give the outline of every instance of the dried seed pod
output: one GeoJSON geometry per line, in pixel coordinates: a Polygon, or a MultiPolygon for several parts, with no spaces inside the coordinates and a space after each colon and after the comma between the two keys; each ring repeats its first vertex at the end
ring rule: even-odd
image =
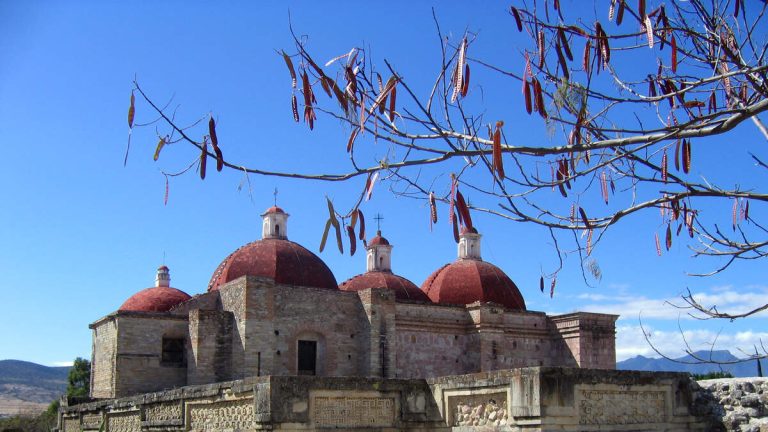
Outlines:
{"type": "Polygon", "coordinates": [[[686,174],[689,173],[691,165],[691,148],[689,139],[683,140],[682,152],[682,156],[683,170],[686,174]]]}
{"type": "Polygon", "coordinates": [[[556,285],[556,280],[557,280],[556,276],[557,275],[553,276],[550,287],[550,298],[552,298],[554,294],[556,285]]]}
{"type": "Polygon", "coordinates": [[[652,24],[651,20],[649,16],[645,16],[644,26],[646,34],[648,47],[651,49],[654,47],[654,36],[652,24]]]}
{"type": "Polygon", "coordinates": [[[558,58],[558,62],[563,73],[564,78],[569,81],[569,71],[564,57],[560,43],[559,44],[559,41],[555,43],[556,53],[558,58]]]}
{"type": "Polygon", "coordinates": [[[216,168],[218,172],[221,172],[223,168],[224,164],[223,155],[218,145],[216,145],[212,143],[212,145],[216,158],[217,163],[216,168]]]}
{"type": "Polygon", "coordinates": [[[582,221],[584,225],[587,229],[591,229],[591,225],[589,220],[585,211],[582,207],[579,207],[579,213],[582,221]]]}
{"type": "Polygon", "coordinates": [[[527,113],[530,114],[532,113],[532,108],[531,91],[529,82],[526,79],[524,82],[523,91],[525,102],[525,108],[527,113]]]}
{"type": "Polygon", "coordinates": [[[165,137],[161,137],[158,142],[155,153],[154,154],[153,160],[156,161],[158,160],[160,153],[162,149],[166,143],[165,137]]]}
{"type": "Polygon", "coordinates": [[[668,161],[666,149],[665,148],[662,158],[661,173],[663,183],[667,183],[668,179],[668,161]]]}
{"type": "Polygon", "coordinates": [[[346,150],[349,154],[352,151],[355,140],[360,130],[360,128],[359,127],[355,127],[352,131],[348,140],[346,150]]]}
{"type": "Polygon", "coordinates": [[[209,129],[209,134],[211,141],[214,145],[218,146],[218,140],[215,127],[215,122],[213,117],[211,116],[209,119],[208,125],[209,129]]]}
{"type": "Polygon", "coordinates": [[[325,226],[321,239],[321,241],[319,249],[320,252],[323,252],[324,249],[326,244],[328,235],[331,225],[331,221],[332,220],[328,219],[325,226]]]}
{"type": "Polygon", "coordinates": [[[396,97],[396,87],[393,87],[391,93],[390,91],[389,100],[389,106],[388,115],[390,122],[394,122],[395,115],[396,97]]]}
{"type": "Polygon", "coordinates": [[[522,32],[523,28],[521,17],[519,12],[518,9],[511,5],[510,9],[513,16],[515,20],[516,25],[519,32],[522,32]]]}
{"type": "Polygon", "coordinates": [[[658,233],[654,233],[655,239],[655,243],[657,254],[658,256],[662,256],[662,252],[660,243],[658,235],[658,233]]]}
{"type": "Polygon", "coordinates": [[[472,221],[469,209],[461,192],[457,191],[456,194],[456,203],[459,215],[464,224],[465,227],[471,230],[473,227],[472,221]]]}
{"type": "Polygon", "coordinates": [[[297,99],[295,93],[292,97],[291,101],[292,111],[293,117],[295,122],[299,122],[299,116],[298,112],[297,99]]]}
{"type": "Polygon", "coordinates": [[[135,111],[135,97],[133,91],[131,93],[130,99],[130,103],[128,111],[128,124],[130,130],[133,126],[135,111]]]}
{"type": "Polygon", "coordinates": [[[611,0],[609,8],[608,17],[609,21],[613,21],[614,16],[615,12],[616,0],[611,0]]]}
{"type": "Polygon", "coordinates": [[[563,28],[558,28],[558,34],[560,42],[564,51],[565,56],[567,57],[569,61],[573,61],[573,55],[568,42],[567,37],[563,28]]]}
{"type": "Polygon", "coordinates": [[[585,73],[589,75],[590,71],[590,59],[591,41],[588,40],[585,45],[582,62],[582,67],[585,72],[585,73]]]}
{"type": "Polygon", "coordinates": [[[354,230],[355,229],[351,226],[347,226],[346,228],[350,244],[350,255],[353,257],[356,251],[356,240],[354,230]]]}
{"type": "Polygon", "coordinates": [[[600,180],[601,187],[601,191],[604,201],[607,206],[609,199],[607,180],[606,172],[602,171],[600,180]]]}
{"type": "Polygon", "coordinates": [[[671,228],[670,224],[667,224],[666,235],[666,243],[665,241],[666,250],[669,251],[672,245],[672,235],[671,228]]]}
{"type": "Polygon", "coordinates": [[[358,214],[358,218],[360,223],[359,232],[359,239],[364,241],[365,237],[365,220],[363,212],[359,209],[357,210],[358,214]]]}
{"type": "Polygon", "coordinates": [[[674,160],[676,172],[680,170],[680,163],[681,145],[681,141],[679,138],[676,140],[675,155],[675,160],[674,160]]]}
{"type": "Polygon", "coordinates": [[[625,0],[619,0],[618,9],[616,19],[617,26],[622,24],[625,7],[625,0]]]}
{"type": "Polygon", "coordinates": [[[672,33],[670,45],[671,43],[671,69],[673,73],[676,73],[677,71],[678,58],[677,57],[677,45],[676,40],[674,34],[673,35],[672,33]]]}
{"type": "Polygon", "coordinates": [[[544,290],[544,278],[542,275],[539,282],[540,290],[543,294],[544,290]]]}
{"type": "Polygon", "coordinates": [[[207,140],[204,140],[201,147],[201,152],[199,164],[199,170],[200,178],[204,181],[206,174],[207,151],[207,140]]]}
{"type": "Polygon", "coordinates": [[[493,135],[493,143],[492,147],[493,159],[493,166],[497,175],[499,180],[504,181],[505,176],[502,157],[501,146],[501,133],[500,128],[503,122],[496,122],[496,128],[493,135]]]}
{"type": "Polygon", "coordinates": [[[464,66],[466,58],[467,39],[468,38],[464,37],[458,49],[458,53],[456,65],[454,75],[455,79],[453,92],[451,98],[451,103],[455,103],[458,96],[461,92],[463,85],[463,80],[464,66]]]}
{"type": "Polygon", "coordinates": [[[430,212],[430,216],[431,224],[437,223],[438,219],[437,211],[436,206],[436,200],[435,196],[433,192],[430,192],[429,197],[430,212]]]}
{"type": "Polygon", "coordinates": [[[461,91],[461,97],[463,98],[467,96],[469,86],[470,78],[470,68],[468,63],[465,65],[464,78],[461,91]]]}
{"type": "Polygon", "coordinates": [[[545,49],[545,36],[543,30],[539,30],[537,37],[537,41],[539,61],[538,65],[539,69],[542,69],[544,65],[545,49]]]}
{"type": "Polygon", "coordinates": [[[287,67],[288,67],[289,71],[292,81],[292,88],[296,88],[297,86],[297,79],[293,64],[291,58],[283,51],[282,50],[282,55],[287,67]]]}
{"type": "Polygon", "coordinates": [[[739,205],[738,198],[733,199],[732,214],[732,228],[734,232],[738,223],[739,211],[739,205]]]}
{"type": "Polygon", "coordinates": [[[638,3],[638,14],[642,23],[647,17],[646,13],[645,0],[639,0],[638,3]]]}

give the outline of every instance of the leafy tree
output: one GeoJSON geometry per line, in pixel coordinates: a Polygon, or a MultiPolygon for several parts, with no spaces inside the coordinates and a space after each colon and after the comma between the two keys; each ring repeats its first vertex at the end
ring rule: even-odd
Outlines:
{"type": "Polygon", "coordinates": [[[703,374],[692,374],[693,378],[698,381],[703,380],[715,379],[726,378],[733,378],[732,374],[728,372],[717,371],[715,372],[710,372],[703,374]]]}
{"type": "Polygon", "coordinates": [[[90,388],[90,369],[91,365],[89,360],[78,357],[74,361],[73,365],[68,374],[68,378],[67,397],[88,397],[90,388]]]}
{"type": "MultiPolygon", "coordinates": [[[[500,57],[486,58],[472,54],[479,37],[470,32],[448,38],[435,20],[438,59],[428,88],[406,77],[415,72],[372,57],[358,46],[327,62],[318,60],[308,47],[306,37],[294,35],[292,49],[280,53],[289,71],[293,119],[313,129],[320,116],[341,123],[348,136],[339,157],[350,159],[347,172],[323,173],[276,171],[225,159],[218,142],[213,114],[206,122],[180,123],[178,110],[157,105],[135,81],[127,120],[132,129],[137,97],[157,119],[146,124],[160,131],[155,160],[166,144],[182,142],[195,147],[199,155],[190,165],[205,179],[209,159],[219,171],[226,167],[248,174],[328,181],[366,180],[361,191],[342,212],[330,205],[324,238],[333,227],[340,251],[345,229],[352,251],[363,198],[385,180],[396,194],[428,202],[431,221],[438,223],[438,214],[446,212],[456,238],[461,226],[472,226],[471,211],[542,227],[550,233],[560,265],[541,274],[542,291],[548,278],[553,291],[566,252],[575,251],[586,269],[599,279],[600,269],[589,257],[609,230],[635,213],[660,213],[659,223],[644,227],[660,256],[677,241],[688,245],[696,256],[716,258],[713,270],[700,276],[721,272],[737,260],[758,260],[768,255],[768,230],[754,214],[765,209],[768,196],[758,178],[766,175],[765,142],[744,142],[724,144],[735,127],[750,123],[768,141],[768,129],[760,118],[768,109],[768,28],[765,17],[767,1],[719,0],[605,0],[586,8],[582,2],[527,0],[506,9],[509,24],[525,42],[510,61],[507,50],[496,50],[500,57]],[[696,163],[713,155],[739,155],[742,166],[727,172],[704,173],[696,163]],[[512,125],[502,120],[516,117],[540,126],[546,139],[519,143],[512,125]],[[483,94],[509,91],[511,103],[496,111],[484,105],[483,94]],[[718,146],[704,145],[718,136],[718,146]]],[[[683,299],[703,317],[734,319],[749,316],[767,309],[768,305],[743,313],[732,313],[701,304],[690,294],[683,299]]]]}

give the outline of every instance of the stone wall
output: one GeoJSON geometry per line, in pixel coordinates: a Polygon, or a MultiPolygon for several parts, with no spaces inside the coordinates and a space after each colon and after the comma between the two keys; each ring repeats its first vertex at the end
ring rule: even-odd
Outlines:
{"type": "Polygon", "coordinates": [[[714,430],[702,413],[695,414],[697,388],[690,380],[687,374],[535,367],[438,378],[405,380],[376,378],[285,376],[254,377],[231,382],[188,387],[136,396],[61,407],[58,429],[62,431],[100,430],[113,431],[223,431],[287,430],[298,431],[329,429],[387,431],[472,431],[476,430],[523,431],[640,431],[661,430],[672,432],[714,430]]]}
{"type": "Polygon", "coordinates": [[[115,392],[115,368],[117,348],[117,324],[114,318],[109,317],[90,326],[93,331],[93,345],[91,363],[91,381],[90,383],[91,395],[96,398],[112,398],[117,396],[115,392]]]}
{"type": "Polygon", "coordinates": [[[720,429],[730,431],[759,432],[768,432],[768,378],[730,378],[698,381],[699,388],[695,395],[697,407],[702,414],[710,415],[720,423],[720,429]]]}
{"type": "Polygon", "coordinates": [[[116,317],[118,339],[115,368],[115,395],[128,395],[179,387],[186,384],[187,372],[185,365],[163,363],[162,359],[163,337],[185,339],[185,346],[189,346],[188,331],[188,323],[186,317],[173,316],[165,314],[131,312],[133,313],[122,313],[116,317]]]}

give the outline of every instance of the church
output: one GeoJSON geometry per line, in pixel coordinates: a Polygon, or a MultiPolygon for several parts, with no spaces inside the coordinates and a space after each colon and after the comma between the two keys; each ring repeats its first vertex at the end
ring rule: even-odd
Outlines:
{"type": "Polygon", "coordinates": [[[461,231],[457,259],[434,271],[420,287],[393,272],[391,261],[393,245],[379,232],[366,243],[366,272],[339,284],[331,270],[318,256],[288,238],[288,213],[275,205],[262,214],[262,239],[246,244],[225,257],[212,276],[205,292],[192,296],[171,286],[169,268],[158,267],[155,286],[135,293],[114,312],[92,323],[93,338],[91,398],[111,399],[174,388],[268,376],[301,376],[421,379],[535,366],[615,369],[615,315],[581,312],[551,316],[527,309],[523,296],[505,271],[481,258],[481,236],[475,229],[461,231]]]}

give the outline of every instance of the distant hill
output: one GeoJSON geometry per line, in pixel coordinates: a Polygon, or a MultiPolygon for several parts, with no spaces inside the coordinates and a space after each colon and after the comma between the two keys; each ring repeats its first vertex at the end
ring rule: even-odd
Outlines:
{"type": "Polygon", "coordinates": [[[56,399],[66,391],[69,367],[49,367],[30,362],[15,360],[0,360],[0,416],[39,412],[45,409],[49,403],[56,399]]]}
{"type": "MultiPolygon", "coordinates": [[[[622,370],[665,371],[687,372],[693,374],[705,374],[711,372],[728,372],[737,377],[748,377],[757,376],[757,367],[756,360],[732,364],[687,364],[695,361],[691,354],[672,360],[661,358],[652,358],[641,356],[637,356],[617,363],[616,368],[622,370]]],[[[735,356],[727,350],[719,350],[717,351],[701,351],[694,353],[696,357],[724,362],[739,360],[739,358],[735,356]]],[[[764,374],[768,373],[768,362],[764,358],[761,362],[764,374]]]]}

